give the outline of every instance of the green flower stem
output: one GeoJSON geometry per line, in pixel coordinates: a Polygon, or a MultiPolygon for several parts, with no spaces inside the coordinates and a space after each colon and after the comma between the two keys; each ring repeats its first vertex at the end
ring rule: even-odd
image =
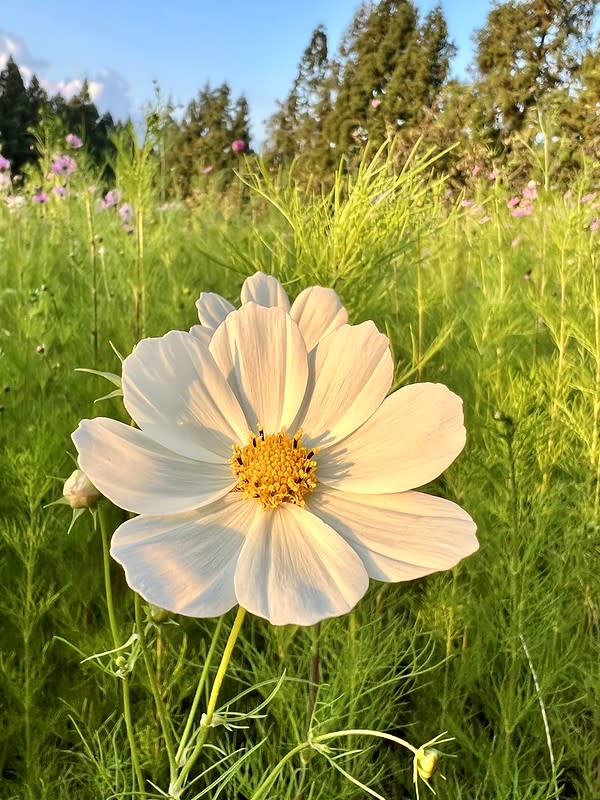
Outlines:
{"type": "MultiPolygon", "coordinates": [[[[109,539],[106,526],[105,511],[101,501],[98,505],[98,515],[102,540],[105,590],[108,614],[114,649],[118,648],[120,644],[118,629],[114,609],[110,571],[109,539]]],[[[123,703],[123,710],[132,763],[139,790],[139,795],[142,800],[146,797],[144,786],[144,780],[139,760],[132,719],[128,676],[124,676],[121,680],[123,703]]]]}
{"type": "Polygon", "coordinates": [[[110,571],[110,563],[109,540],[106,524],[105,511],[101,502],[97,505],[98,511],[99,524],[102,538],[103,559],[105,594],[109,621],[113,643],[115,649],[120,646],[120,642],[114,609],[110,571]]]}
{"type": "Polygon", "coordinates": [[[157,715],[160,723],[169,762],[171,781],[176,778],[177,768],[174,747],[169,717],[162,698],[160,689],[146,642],[145,633],[141,612],[141,596],[135,592],[134,597],[135,617],[136,627],[139,638],[140,646],[151,690],[155,703],[157,715]]]}
{"type": "Polygon", "coordinates": [[[190,757],[186,760],[176,781],[171,784],[170,791],[172,796],[179,797],[184,784],[191,769],[201,752],[207,738],[216,706],[220,689],[226,673],[236,641],[239,635],[246,611],[241,605],[238,610],[219,665],[210,694],[206,712],[199,731],[195,747],[190,757]]]}
{"type": "Polygon", "coordinates": [[[304,750],[308,748],[314,748],[318,750],[320,745],[331,739],[339,737],[350,737],[361,735],[384,739],[404,747],[411,751],[415,757],[419,750],[404,740],[391,734],[369,729],[350,729],[332,732],[313,737],[308,741],[299,744],[286,754],[266,777],[249,800],[262,800],[273,785],[287,763],[304,750]]]}
{"type": "Polygon", "coordinates": [[[197,686],[194,698],[179,745],[175,758],[178,765],[179,765],[188,742],[194,720],[206,681],[212,660],[218,641],[224,617],[220,617],[218,620],[197,686]]]}

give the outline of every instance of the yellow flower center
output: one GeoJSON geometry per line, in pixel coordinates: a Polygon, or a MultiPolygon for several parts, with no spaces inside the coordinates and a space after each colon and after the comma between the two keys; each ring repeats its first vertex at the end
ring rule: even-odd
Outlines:
{"type": "Polygon", "coordinates": [[[316,475],[317,462],[312,459],[317,449],[307,449],[302,443],[302,431],[298,431],[292,438],[283,432],[265,435],[264,431],[259,425],[257,434],[249,433],[249,442],[245,445],[234,445],[230,463],[234,474],[238,481],[235,490],[243,492],[246,497],[257,500],[264,509],[277,507],[281,502],[290,502],[303,507],[305,495],[314,489],[317,484],[316,475]]]}

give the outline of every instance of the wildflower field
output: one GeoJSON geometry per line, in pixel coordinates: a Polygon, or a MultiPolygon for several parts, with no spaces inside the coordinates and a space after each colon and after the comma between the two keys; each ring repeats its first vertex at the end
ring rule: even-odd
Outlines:
{"type": "MultiPolygon", "coordinates": [[[[192,203],[165,198],[150,147],[120,147],[110,186],[86,169],[85,154],[72,142],[60,152],[47,150],[43,185],[4,183],[0,200],[0,792],[2,800],[102,800],[163,797],[297,800],[425,797],[433,789],[441,800],[593,800],[600,797],[600,691],[598,568],[600,545],[600,195],[585,174],[565,192],[538,166],[520,186],[490,164],[462,191],[431,173],[435,154],[416,150],[399,171],[383,151],[332,178],[331,191],[312,194],[247,158],[233,187],[219,193],[217,174],[205,174],[192,203]],[[128,588],[122,568],[108,556],[108,538],[130,515],[103,499],[93,514],[55,504],[78,456],[70,436],[82,419],[102,416],[130,423],[120,391],[121,362],[141,339],[198,326],[196,302],[202,292],[216,292],[237,307],[244,280],[258,271],[278,278],[291,300],[313,285],[335,289],[354,326],[370,319],[389,339],[394,368],[391,390],[418,382],[441,383],[462,399],[467,436],[465,449],[425,492],[458,504],[476,523],[479,548],[455,567],[409,581],[371,583],[351,612],[310,625],[274,625],[254,613],[201,618],[170,613],[148,604],[128,588]]],[[[378,467],[383,481],[390,468],[384,457],[378,467]]],[[[360,371],[362,353],[351,353],[360,371]]]]}

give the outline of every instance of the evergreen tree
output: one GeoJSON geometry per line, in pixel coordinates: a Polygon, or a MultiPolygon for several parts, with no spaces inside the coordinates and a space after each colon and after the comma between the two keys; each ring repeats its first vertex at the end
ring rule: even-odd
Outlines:
{"type": "Polygon", "coordinates": [[[31,93],[26,88],[18,66],[10,56],[5,67],[0,73],[0,142],[3,156],[11,161],[13,172],[19,172],[26,163],[35,159],[35,154],[33,150],[34,140],[29,130],[38,120],[39,104],[43,98],[42,91],[37,80],[31,93]]]}
{"type": "Polygon", "coordinates": [[[576,86],[581,74],[583,58],[587,48],[597,0],[507,0],[509,2],[497,3],[488,14],[486,25],[476,33],[476,66],[479,73],[478,90],[490,110],[487,120],[482,120],[482,124],[495,128],[501,137],[523,128],[528,117],[528,110],[539,103],[550,91],[562,88],[569,90],[576,86]]]}

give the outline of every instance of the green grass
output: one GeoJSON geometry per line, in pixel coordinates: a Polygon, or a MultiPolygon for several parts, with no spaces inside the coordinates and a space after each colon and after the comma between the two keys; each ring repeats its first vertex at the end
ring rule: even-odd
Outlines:
{"type": "MultiPolygon", "coordinates": [[[[80,662],[113,647],[106,611],[100,533],[86,514],[67,537],[69,509],[44,506],[57,497],[73,466],[70,434],[82,417],[98,414],[127,419],[118,399],[92,402],[115,387],[75,367],[120,372],[115,350],[126,355],[138,339],[197,323],[194,303],[200,291],[217,291],[236,302],[243,278],[257,269],[277,274],[293,296],[312,283],[334,286],[356,322],[371,318],[389,335],[397,368],[395,386],[417,380],[442,381],[463,398],[469,440],[462,456],[429,490],[459,502],[477,521],[481,550],[454,570],[402,585],[375,584],[350,616],[322,623],[319,636],[320,681],[312,723],[313,736],[350,728],[383,730],[419,746],[445,730],[454,738],[431,785],[447,800],[593,800],[600,795],[600,712],[598,562],[600,551],[600,233],[588,230],[593,210],[579,199],[588,187],[573,187],[570,197],[548,192],[537,200],[531,217],[512,219],[503,187],[480,186],[478,197],[490,219],[447,197],[445,183],[428,178],[429,154],[415,154],[401,175],[391,176],[385,159],[366,162],[351,179],[340,173],[330,196],[310,199],[287,180],[252,167],[229,196],[208,193],[195,206],[159,211],[152,187],[152,162],[123,150],[117,163],[117,181],[136,210],[135,232],[125,233],[114,210],[100,212],[85,187],[92,176],[78,175],[70,199],[12,213],[0,203],[0,644],[0,796],[5,800],[131,798],[136,790],[122,709],[122,681],[110,656],[80,662]]],[[[234,728],[215,727],[192,774],[199,777],[183,797],[250,798],[270,770],[307,736],[307,708],[314,630],[271,627],[260,619],[247,617],[218,705],[250,689],[227,710],[251,715],[234,728]],[[253,714],[283,675],[283,682],[265,708],[253,714]],[[202,793],[220,775],[224,782],[202,793]]],[[[267,796],[280,800],[352,799],[370,796],[336,769],[336,765],[388,800],[413,797],[411,754],[387,741],[357,735],[330,740],[330,752],[304,751],[287,763],[267,796]]],[[[164,704],[177,732],[182,730],[217,622],[177,618],[156,624],[148,616],[146,643],[164,704]]],[[[170,781],[164,743],[141,655],[127,678],[138,753],[149,797],[160,797],[170,781]]],[[[133,600],[115,563],[112,578],[120,640],[128,641],[134,626],[133,600]]],[[[226,618],[208,676],[214,676],[232,614],[226,618]]],[[[112,528],[123,518],[114,508],[108,512],[112,528]]],[[[208,702],[203,691],[196,722],[208,702]]]]}

